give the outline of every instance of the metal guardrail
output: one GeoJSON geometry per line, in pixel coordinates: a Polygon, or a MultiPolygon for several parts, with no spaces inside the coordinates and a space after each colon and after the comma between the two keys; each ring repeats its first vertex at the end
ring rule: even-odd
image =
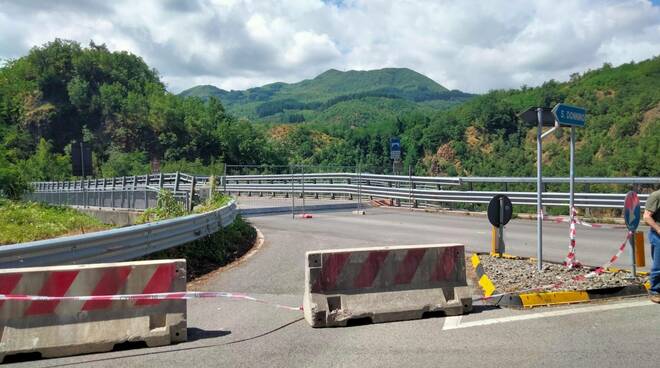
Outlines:
{"type": "MultiPolygon", "coordinates": [[[[309,195],[345,196],[353,199],[354,195],[407,201],[413,205],[428,203],[487,203],[494,194],[504,194],[508,195],[515,205],[534,205],[536,200],[536,192],[505,191],[471,191],[472,183],[508,184],[534,183],[537,178],[527,177],[435,177],[338,172],[334,173],[304,173],[257,175],[231,175],[222,177],[217,189],[230,193],[247,193],[295,195],[305,196],[309,195]],[[470,190],[449,190],[468,183],[470,190]]],[[[30,195],[36,199],[51,203],[74,204],[63,199],[69,192],[78,197],[86,195],[94,203],[84,202],[95,207],[135,208],[144,209],[157,202],[149,197],[159,189],[172,190],[176,197],[190,207],[195,193],[205,193],[209,186],[209,176],[195,176],[177,173],[101,179],[93,179],[69,182],[33,182],[34,192],[30,195]]],[[[621,208],[626,193],[575,193],[575,205],[579,207],[596,208],[621,208]]],[[[660,185],[660,177],[643,178],[639,177],[619,178],[579,177],[575,182],[584,184],[639,185],[660,185]]],[[[568,193],[554,192],[544,192],[544,204],[548,206],[568,206],[568,193]]],[[[547,177],[542,179],[544,184],[568,184],[569,178],[557,177],[547,177]]],[[[644,204],[648,195],[640,194],[640,201],[644,204]]]]}
{"type": "Polygon", "coordinates": [[[190,175],[178,173],[160,174],[94,179],[82,179],[77,181],[57,182],[32,182],[33,191],[24,195],[26,199],[60,205],[90,207],[104,207],[125,210],[143,210],[156,205],[159,191],[164,189],[172,192],[174,198],[188,209],[192,209],[192,200],[196,183],[196,177],[190,175]]]}
{"type": "MultiPolygon", "coordinates": [[[[446,190],[466,183],[497,183],[502,184],[535,183],[536,178],[517,177],[502,177],[488,178],[480,177],[466,178],[406,176],[344,173],[311,174],[273,175],[244,175],[228,176],[224,178],[221,188],[228,193],[266,194],[273,195],[277,193],[288,195],[328,195],[332,198],[337,195],[346,195],[351,198],[355,195],[406,201],[415,206],[427,203],[488,203],[495,194],[506,194],[516,205],[536,205],[536,192],[502,191],[446,190]]],[[[587,208],[622,208],[626,193],[575,193],[575,206],[587,208]]],[[[587,184],[608,184],[655,185],[660,184],[660,178],[584,178],[576,178],[576,182],[587,184]]],[[[545,206],[569,206],[569,194],[561,192],[543,192],[543,201],[545,206]]],[[[543,178],[544,184],[557,184],[568,183],[569,178],[543,178]]],[[[649,194],[640,194],[639,198],[643,206],[649,194]]],[[[203,182],[207,178],[199,176],[198,181],[203,182]]]]}
{"type": "Polygon", "coordinates": [[[0,268],[10,268],[122,261],[134,259],[155,252],[190,242],[212,234],[234,222],[237,213],[236,204],[232,201],[227,205],[216,210],[201,214],[194,214],[172,219],[81,235],[57,238],[18,244],[0,246],[0,268]]]}

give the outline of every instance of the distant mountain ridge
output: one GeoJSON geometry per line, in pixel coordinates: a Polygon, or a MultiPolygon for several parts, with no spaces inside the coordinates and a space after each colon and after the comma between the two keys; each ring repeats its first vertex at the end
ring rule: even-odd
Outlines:
{"type": "Polygon", "coordinates": [[[406,68],[386,68],[377,70],[361,71],[341,71],[330,69],[314,78],[295,83],[278,82],[244,90],[227,91],[211,85],[202,85],[193,87],[180,93],[184,97],[196,97],[207,99],[212,96],[219,98],[229,112],[239,117],[277,122],[295,122],[313,120],[317,114],[337,104],[353,100],[368,98],[391,99],[403,99],[414,104],[423,103],[437,107],[447,107],[470,99],[473,95],[456,90],[449,90],[426,76],[406,68]]]}

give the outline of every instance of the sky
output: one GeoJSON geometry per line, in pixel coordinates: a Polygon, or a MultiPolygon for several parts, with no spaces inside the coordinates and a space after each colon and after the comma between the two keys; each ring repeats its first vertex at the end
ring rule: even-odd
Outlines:
{"type": "Polygon", "coordinates": [[[606,62],[616,65],[660,55],[660,0],[503,0],[435,0],[325,0],[187,0],[40,1],[34,0],[0,1],[0,60],[14,59],[26,54],[31,47],[59,38],[77,41],[84,45],[104,43],[111,51],[125,50],[141,56],[149,65],[157,69],[169,90],[175,93],[198,84],[211,84],[224,89],[244,89],[278,81],[293,82],[311,78],[330,68],[341,70],[365,70],[389,67],[406,67],[426,75],[448,88],[477,93],[495,89],[536,86],[550,79],[567,80],[570,74],[600,67],[606,62]]]}

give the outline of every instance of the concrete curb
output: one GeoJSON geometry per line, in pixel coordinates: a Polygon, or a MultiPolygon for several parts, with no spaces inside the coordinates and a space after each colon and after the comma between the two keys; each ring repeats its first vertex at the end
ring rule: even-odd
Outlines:
{"type": "MultiPolygon", "coordinates": [[[[513,293],[496,296],[491,299],[486,300],[487,303],[505,307],[516,308],[531,308],[539,306],[548,306],[581,303],[616,298],[647,295],[647,285],[639,284],[641,285],[633,285],[586,290],[554,291],[535,292],[513,293]]],[[[485,253],[472,253],[471,262],[476,274],[485,297],[501,294],[495,285],[485,272],[480,260],[479,255],[485,253]]],[[[508,256],[511,258],[522,259],[527,259],[523,257],[508,256]]]]}

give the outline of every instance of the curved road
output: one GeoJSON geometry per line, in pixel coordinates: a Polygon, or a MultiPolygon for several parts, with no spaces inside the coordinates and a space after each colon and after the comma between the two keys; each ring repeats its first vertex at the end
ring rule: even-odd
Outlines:
{"type": "MultiPolygon", "coordinates": [[[[331,329],[312,329],[302,318],[301,312],[276,309],[262,304],[227,300],[191,300],[188,309],[189,342],[160,348],[127,350],[108,353],[19,363],[25,366],[64,366],[80,364],[96,367],[140,366],[181,367],[234,366],[316,367],[425,366],[558,366],[617,367],[634,362],[636,366],[655,366],[660,359],[660,352],[650,341],[660,341],[660,306],[651,304],[646,298],[634,298],[599,304],[538,309],[526,311],[479,307],[471,315],[331,329]]],[[[359,246],[456,242],[467,244],[467,250],[488,251],[491,231],[484,217],[429,214],[393,209],[369,209],[366,216],[338,213],[315,214],[312,220],[292,220],[289,214],[250,219],[264,234],[265,242],[260,250],[239,265],[213,275],[201,288],[208,290],[242,292],[281,304],[300,305],[304,286],[304,252],[310,250],[359,246]]],[[[611,256],[625,236],[623,229],[587,229],[580,227],[578,231],[578,257],[586,264],[599,264],[611,256]]],[[[535,221],[515,220],[507,226],[507,252],[526,256],[535,254],[535,221]]],[[[544,227],[546,258],[560,262],[566,253],[567,224],[546,223],[544,227]]]]}

